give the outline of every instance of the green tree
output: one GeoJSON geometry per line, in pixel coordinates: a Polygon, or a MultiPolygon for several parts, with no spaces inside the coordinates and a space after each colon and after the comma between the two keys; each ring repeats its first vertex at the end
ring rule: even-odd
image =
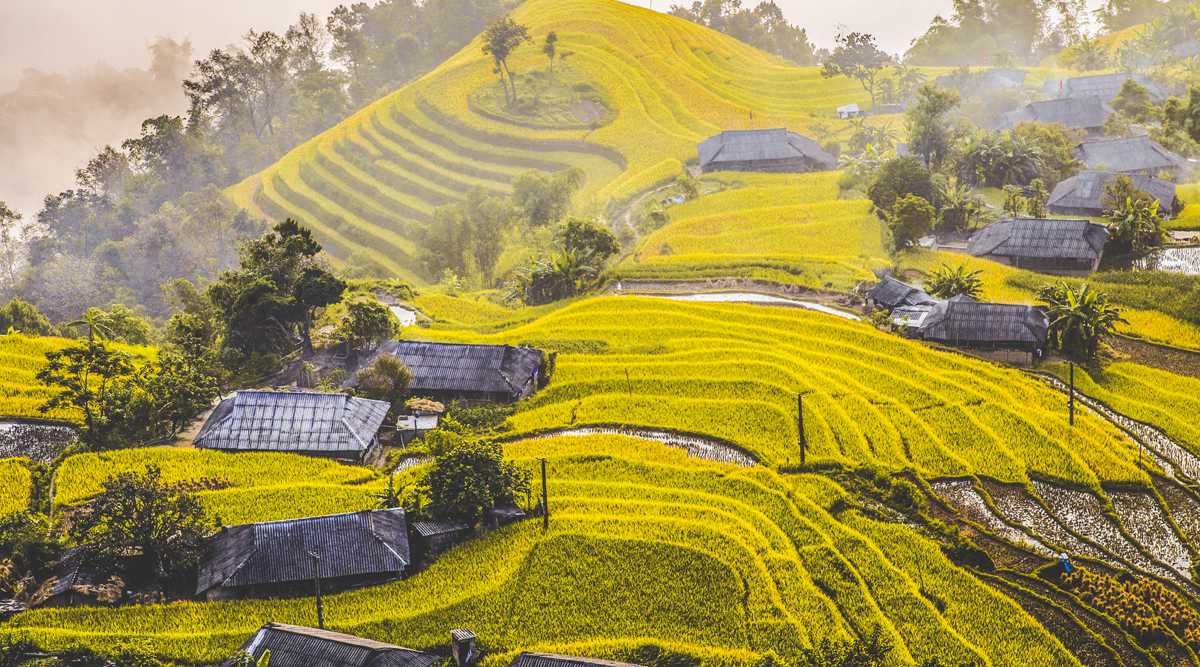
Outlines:
{"type": "Polygon", "coordinates": [[[1050,193],[1046,188],[1044,182],[1039,178],[1033,180],[1027,189],[1025,199],[1025,210],[1029,217],[1041,219],[1048,216],[1047,205],[1050,193]]]}
{"type": "Polygon", "coordinates": [[[1184,128],[1193,142],[1200,143],[1200,86],[1192,86],[1189,90],[1187,106],[1182,112],[1184,128]]]}
{"type": "Polygon", "coordinates": [[[481,441],[465,441],[436,458],[425,480],[431,510],[435,516],[460,520],[475,524],[499,503],[514,500],[518,495],[528,493],[530,486],[530,473],[512,463],[503,461],[501,447],[496,443],[481,441]]]}
{"type": "Polygon", "coordinates": [[[1131,179],[1121,175],[1106,186],[1103,204],[1109,224],[1108,244],[1111,249],[1124,253],[1142,254],[1162,243],[1165,237],[1159,199],[1137,190],[1131,179]]]}
{"type": "Polygon", "coordinates": [[[837,76],[845,76],[857,80],[870,96],[874,108],[878,91],[878,79],[884,67],[891,63],[892,57],[877,47],[874,35],[858,32],[836,34],[835,47],[822,64],[822,77],[833,78],[837,76]]]}
{"type": "Polygon", "coordinates": [[[902,157],[887,161],[880,167],[868,189],[867,193],[877,210],[885,212],[890,211],[898,199],[906,195],[915,195],[928,202],[934,199],[935,188],[931,174],[920,159],[912,157],[902,157]]]}
{"type": "Polygon", "coordinates": [[[1026,199],[1021,188],[1014,185],[1005,185],[1003,189],[1004,198],[1002,209],[1006,216],[1013,218],[1020,217],[1027,207],[1026,199]]]}
{"type": "Polygon", "coordinates": [[[128,580],[146,580],[157,583],[183,584],[203,555],[204,541],[212,527],[199,500],[194,496],[163,480],[161,470],[149,465],[143,473],[124,472],[104,480],[100,493],[73,518],[69,531],[71,538],[111,572],[122,571],[128,580]],[[127,568],[123,566],[131,556],[133,561],[127,568]]]}
{"type": "Polygon", "coordinates": [[[917,91],[917,102],[907,113],[907,123],[910,139],[910,147],[913,153],[923,158],[926,168],[931,169],[938,168],[951,149],[951,139],[945,116],[959,104],[959,96],[956,91],[940,88],[932,84],[926,84],[917,91]]]}
{"type": "Polygon", "coordinates": [[[900,250],[913,244],[920,238],[928,234],[932,231],[935,218],[935,210],[927,200],[915,194],[908,194],[896,200],[888,216],[888,224],[895,250],[900,250]]]}
{"type": "Polygon", "coordinates": [[[1042,179],[1046,187],[1052,188],[1062,181],[1076,174],[1081,165],[1074,155],[1074,148],[1079,144],[1081,137],[1077,132],[1071,131],[1059,124],[1032,122],[1025,122],[1017,125],[1011,132],[1014,152],[1023,151],[1036,155],[1037,177],[1042,179]]]}
{"type": "Polygon", "coordinates": [[[1013,132],[986,133],[973,139],[966,147],[958,163],[958,175],[961,180],[972,185],[985,185],[991,187],[1002,187],[1006,185],[1026,185],[1040,174],[1043,162],[1040,149],[1021,135],[1013,132]]]}
{"type": "Polygon", "coordinates": [[[1148,90],[1133,79],[1129,78],[1125,80],[1118,94],[1111,103],[1112,109],[1134,122],[1142,123],[1148,121],[1154,112],[1154,105],[1148,90]]]}
{"type": "Polygon", "coordinates": [[[1065,282],[1047,286],[1040,290],[1038,298],[1045,306],[1049,323],[1049,339],[1053,347],[1066,354],[1087,360],[1097,359],[1100,344],[1104,338],[1113,334],[1118,324],[1128,323],[1121,315],[1121,311],[1110,303],[1106,294],[1093,289],[1086,283],[1077,288],[1065,282]]]}
{"type": "Polygon", "coordinates": [[[613,233],[609,229],[589,220],[571,217],[567,219],[557,232],[557,239],[560,246],[564,251],[574,253],[590,261],[597,266],[601,266],[620,251],[620,244],[613,233]]]}
{"type": "Polygon", "coordinates": [[[361,298],[347,302],[345,315],[336,327],[335,336],[353,350],[373,350],[385,341],[395,338],[400,332],[399,323],[388,308],[372,298],[361,298]]]}
{"type": "Polygon", "coordinates": [[[16,285],[18,277],[17,269],[20,263],[22,242],[24,238],[20,222],[23,216],[9,207],[4,201],[0,200],[0,273],[6,285],[10,287],[16,285]]]}
{"type": "Polygon", "coordinates": [[[369,365],[358,372],[356,379],[356,393],[362,397],[388,402],[391,407],[388,413],[395,417],[403,403],[413,376],[411,371],[400,358],[392,355],[381,354],[369,365]]]}
{"type": "Polygon", "coordinates": [[[1105,46],[1095,38],[1084,36],[1066,50],[1062,62],[1068,67],[1077,71],[1095,71],[1107,68],[1109,63],[1109,54],[1105,46]]]}
{"type": "Polygon", "coordinates": [[[435,209],[433,221],[421,234],[421,242],[424,248],[423,262],[430,273],[437,275],[449,270],[458,275],[475,275],[482,286],[492,287],[496,265],[503,250],[505,234],[511,229],[518,216],[518,211],[508,199],[486,194],[482,189],[473,189],[464,201],[435,209]]]}
{"type": "Polygon", "coordinates": [[[548,58],[548,69],[553,72],[554,61],[558,52],[557,47],[558,37],[555,31],[550,31],[546,36],[542,49],[543,54],[548,58]]]}
{"type": "Polygon", "coordinates": [[[958,296],[966,296],[977,300],[982,294],[983,284],[980,270],[970,271],[965,264],[953,268],[943,263],[926,281],[926,287],[933,296],[943,299],[948,299],[958,296]]]}
{"type": "Polygon", "coordinates": [[[13,331],[33,336],[41,336],[54,335],[57,331],[47,318],[34,306],[18,298],[14,298],[0,308],[0,334],[7,333],[13,331]]]}
{"type": "Polygon", "coordinates": [[[576,167],[554,174],[550,174],[534,171],[524,173],[517,177],[513,184],[512,200],[524,219],[533,227],[542,227],[561,220],[570,207],[572,197],[584,181],[584,172],[576,167]]]}
{"type": "Polygon", "coordinates": [[[92,450],[111,449],[140,441],[152,431],[151,417],[152,409],[146,389],[146,376],[144,368],[139,368],[130,354],[110,348],[102,339],[94,337],[46,354],[46,364],[37,374],[36,379],[55,393],[39,408],[43,413],[62,408],[78,410],[84,418],[79,438],[92,450]]]}
{"type": "Polygon", "coordinates": [[[501,82],[505,87],[506,98],[510,104],[516,103],[517,93],[514,80],[508,64],[509,57],[521,43],[532,41],[527,27],[517,23],[509,16],[505,16],[490,24],[484,32],[482,50],[484,54],[492,56],[494,64],[494,71],[500,78],[501,82]]]}
{"type": "Polygon", "coordinates": [[[114,341],[140,345],[148,345],[153,341],[154,337],[153,329],[148,321],[139,315],[132,309],[118,303],[111,305],[107,311],[96,307],[89,308],[86,312],[84,318],[88,325],[101,327],[107,332],[105,337],[114,341]]]}
{"type": "Polygon", "coordinates": [[[937,184],[937,198],[940,204],[939,215],[940,227],[946,231],[955,232],[960,232],[971,228],[977,220],[982,218],[986,209],[986,204],[974,193],[970,187],[956,180],[940,178],[937,184]]]}

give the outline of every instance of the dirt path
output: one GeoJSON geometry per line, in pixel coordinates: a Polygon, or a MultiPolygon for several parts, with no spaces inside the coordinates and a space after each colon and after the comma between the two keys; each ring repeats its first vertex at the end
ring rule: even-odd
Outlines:
{"type": "Polygon", "coordinates": [[[1110,337],[1109,343],[1117,353],[1130,361],[1177,374],[1200,378],[1200,353],[1180,348],[1172,348],[1122,336],[1110,337]]]}

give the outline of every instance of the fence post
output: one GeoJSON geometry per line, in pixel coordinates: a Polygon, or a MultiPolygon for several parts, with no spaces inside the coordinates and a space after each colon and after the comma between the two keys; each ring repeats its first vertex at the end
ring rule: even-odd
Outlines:
{"type": "Polygon", "coordinates": [[[1074,426],[1075,406],[1075,366],[1073,362],[1069,362],[1069,425],[1074,426]]]}
{"type": "Polygon", "coordinates": [[[548,505],[547,470],[547,461],[544,457],[540,459],[542,487],[543,526],[544,531],[548,529],[549,510],[548,505]]]}

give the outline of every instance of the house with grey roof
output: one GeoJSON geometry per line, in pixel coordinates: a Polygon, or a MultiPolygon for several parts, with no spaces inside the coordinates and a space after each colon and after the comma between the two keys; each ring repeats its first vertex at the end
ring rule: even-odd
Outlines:
{"type": "Polygon", "coordinates": [[[1049,321],[1043,310],[1036,307],[1012,304],[982,303],[967,299],[954,299],[940,302],[931,309],[920,330],[920,336],[925,341],[967,349],[993,359],[1030,365],[1043,355],[1048,337],[1049,321]]]}
{"type": "Polygon", "coordinates": [[[990,68],[981,70],[971,71],[966,68],[962,68],[953,72],[939,76],[935,80],[935,84],[940,87],[955,89],[967,97],[1009,90],[1020,90],[1024,86],[1027,75],[1025,70],[1013,68],[990,68]]]}
{"type": "Polygon", "coordinates": [[[1108,237],[1106,226],[1084,220],[1019,218],[999,221],[976,232],[969,240],[968,251],[971,255],[986,258],[1015,267],[1059,275],[1088,275],[1098,268],[1108,237]]]}
{"type": "Polygon", "coordinates": [[[897,308],[915,306],[931,305],[937,301],[931,295],[920,289],[900,281],[889,275],[882,276],[878,283],[868,290],[865,296],[869,305],[876,309],[891,311],[897,308]]]}
{"type": "Polygon", "coordinates": [[[271,667],[431,667],[444,661],[440,656],[394,645],[321,629],[277,623],[266,623],[240,649],[257,660],[270,651],[269,663],[271,667]]]}
{"type": "Polygon", "coordinates": [[[1126,138],[1105,138],[1086,141],[1076,147],[1074,155],[1088,170],[1107,171],[1128,175],[1141,175],[1151,177],[1166,175],[1172,180],[1177,180],[1188,173],[1190,166],[1186,160],[1146,136],[1137,136],[1126,138]]]}
{"type": "Polygon", "coordinates": [[[1167,94],[1159,85],[1145,75],[1134,73],[1113,73],[1075,77],[1047,84],[1046,95],[1061,98],[1073,98],[1096,97],[1105,102],[1112,102],[1118,95],[1127,80],[1132,80],[1147,90],[1151,101],[1157,104],[1166,100],[1167,94]]]}
{"type": "Polygon", "coordinates": [[[1101,134],[1105,123],[1112,111],[1107,102],[1098,97],[1092,97],[1056,99],[1031,102],[1024,107],[1004,114],[1000,118],[997,129],[1011,129],[1024,122],[1036,122],[1061,125],[1068,129],[1083,131],[1095,135],[1101,134]]]}
{"type": "Polygon", "coordinates": [[[220,402],[205,422],[194,441],[195,447],[230,452],[262,451],[295,453],[357,463],[373,463],[381,453],[378,434],[390,407],[388,403],[341,394],[295,391],[268,391],[248,390],[238,392],[220,402]]]}
{"type": "MultiPolygon", "coordinates": [[[[543,373],[546,363],[546,356],[542,351],[529,347],[505,345],[481,345],[408,341],[389,341],[379,347],[374,356],[391,355],[401,359],[413,374],[408,391],[415,396],[432,398],[445,403],[453,401],[471,401],[509,403],[523,399],[533,394],[543,384],[543,373]]],[[[356,373],[347,383],[351,385],[357,381],[356,373]]]]}
{"type": "Polygon", "coordinates": [[[590,658],[546,653],[522,652],[510,663],[509,667],[640,667],[635,664],[590,658]]]}
{"type": "MultiPolygon", "coordinates": [[[[1084,171],[1057,184],[1049,196],[1047,203],[1047,211],[1057,215],[1073,215],[1099,217],[1104,215],[1106,208],[1105,204],[1106,190],[1113,181],[1125,175],[1106,171],[1084,171]]],[[[1128,176],[1136,189],[1152,196],[1159,201],[1161,213],[1166,216],[1174,215],[1177,205],[1176,184],[1170,181],[1139,175],[1128,176]]]]}
{"type": "Polygon", "coordinates": [[[837,160],[814,140],[783,128],[724,131],[698,144],[699,165],[703,173],[718,171],[777,172],[804,172],[836,170],[837,160]]]}
{"type": "Polygon", "coordinates": [[[410,522],[410,531],[411,549],[414,562],[419,563],[434,558],[453,546],[470,537],[471,527],[464,522],[451,520],[419,520],[410,522]]]}
{"type": "Polygon", "coordinates": [[[206,554],[199,569],[196,594],[212,600],[242,597],[279,597],[309,594],[313,589],[314,577],[320,577],[322,590],[342,590],[377,584],[403,577],[409,571],[411,560],[407,520],[403,510],[397,508],[222,527],[208,542],[206,554]]]}

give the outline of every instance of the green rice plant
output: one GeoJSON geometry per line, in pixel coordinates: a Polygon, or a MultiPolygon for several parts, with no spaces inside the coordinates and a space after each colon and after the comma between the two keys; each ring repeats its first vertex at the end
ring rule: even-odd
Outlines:
{"type": "Polygon", "coordinates": [[[0,518],[28,509],[32,490],[32,476],[26,459],[14,458],[0,459],[0,518]]]}

